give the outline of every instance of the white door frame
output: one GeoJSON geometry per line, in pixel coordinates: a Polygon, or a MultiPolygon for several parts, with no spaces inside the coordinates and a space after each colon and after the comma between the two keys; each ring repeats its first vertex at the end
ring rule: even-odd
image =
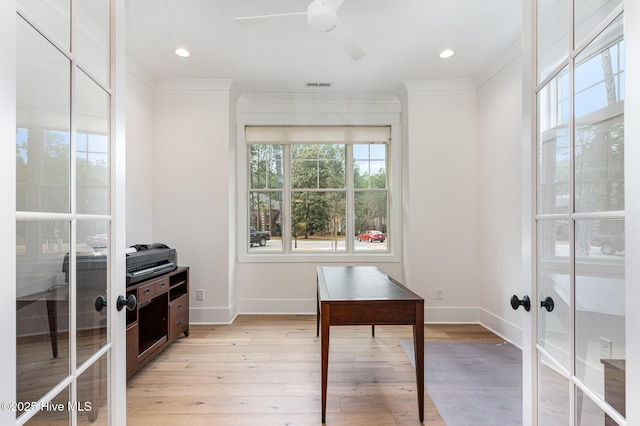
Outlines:
{"type": "Polygon", "coordinates": [[[116,302],[118,295],[126,296],[126,254],[126,149],[125,121],[126,109],[126,73],[125,0],[112,0],[111,42],[113,46],[111,59],[112,75],[114,79],[112,86],[111,121],[112,142],[111,149],[112,156],[111,169],[112,236],[114,241],[111,245],[111,292],[108,304],[112,312],[113,322],[110,329],[112,346],[109,363],[110,369],[109,408],[111,425],[126,425],[126,308],[117,313],[116,302]]]}
{"type": "MultiPolygon", "coordinates": [[[[7,141],[15,140],[16,114],[16,9],[14,1],[1,1],[0,6],[0,75],[0,142],[0,180],[0,193],[3,199],[0,206],[0,269],[6,279],[2,286],[2,297],[0,303],[3,327],[0,327],[0,341],[3,345],[3,349],[0,353],[0,365],[5,366],[0,373],[0,401],[13,402],[16,398],[16,294],[15,277],[16,273],[15,220],[16,180],[15,157],[15,144],[7,141]]],[[[15,412],[8,410],[0,410],[0,424],[11,424],[15,422],[15,412]]]]}
{"type": "Polygon", "coordinates": [[[627,74],[626,79],[625,118],[625,184],[625,204],[626,218],[625,222],[626,244],[626,337],[626,413],[627,425],[640,424],[640,386],[640,308],[637,303],[640,298],[640,166],[640,97],[640,56],[637,52],[640,48],[640,2],[633,0],[626,0],[625,5],[625,29],[627,74]]]}

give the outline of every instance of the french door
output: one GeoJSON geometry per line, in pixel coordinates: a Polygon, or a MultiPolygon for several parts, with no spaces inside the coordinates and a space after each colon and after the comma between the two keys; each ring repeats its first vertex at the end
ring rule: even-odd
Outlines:
{"type": "Polygon", "coordinates": [[[3,60],[13,65],[16,74],[9,74],[15,89],[14,96],[3,98],[3,109],[11,112],[14,144],[10,158],[12,175],[3,177],[13,183],[11,202],[15,201],[13,226],[1,225],[12,233],[3,238],[3,253],[11,252],[15,282],[11,307],[4,315],[10,315],[11,336],[3,340],[14,356],[4,367],[13,376],[2,384],[14,390],[3,389],[1,423],[6,424],[125,424],[125,314],[116,309],[116,294],[124,294],[124,253],[123,165],[121,81],[117,77],[123,68],[115,47],[123,45],[118,36],[123,2],[119,0],[77,1],[37,1],[19,0],[0,10],[2,22],[14,21],[3,29],[3,42],[13,42],[16,51],[3,52],[3,60]]]}
{"type": "Polygon", "coordinates": [[[533,268],[531,275],[534,282],[530,323],[532,351],[530,360],[525,355],[525,369],[530,367],[531,416],[538,425],[613,425],[626,423],[625,393],[627,348],[626,335],[625,126],[624,115],[626,64],[623,0],[533,0],[532,4],[533,62],[532,80],[535,91],[532,95],[534,149],[532,155],[531,239],[533,268]]]}

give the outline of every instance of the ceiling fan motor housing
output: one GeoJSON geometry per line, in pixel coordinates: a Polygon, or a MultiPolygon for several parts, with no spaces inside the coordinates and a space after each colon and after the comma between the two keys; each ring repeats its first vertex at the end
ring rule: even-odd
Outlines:
{"type": "Polygon", "coordinates": [[[337,24],[337,17],[336,12],[322,1],[315,0],[309,5],[307,11],[307,22],[310,27],[318,31],[328,32],[335,28],[337,24]]]}

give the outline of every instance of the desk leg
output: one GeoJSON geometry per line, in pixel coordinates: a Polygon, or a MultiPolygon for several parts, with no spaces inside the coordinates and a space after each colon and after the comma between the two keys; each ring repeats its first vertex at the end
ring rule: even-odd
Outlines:
{"type": "Polygon", "coordinates": [[[322,329],[321,334],[321,365],[322,383],[321,387],[322,397],[322,423],[325,423],[326,417],[327,394],[328,372],[329,344],[330,322],[330,305],[326,304],[322,307],[321,324],[322,329]]]}
{"type": "Polygon", "coordinates": [[[319,336],[320,328],[320,307],[319,294],[319,290],[318,288],[317,295],[317,316],[316,320],[317,332],[317,337],[319,336]]]}
{"type": "Polygon", "coordinates": [[[424,419],[424,336],[424,305],[417,303],[415,307],[416,311],[415,315],[414,334],[414,346],[416,369],[416,374],[417,390],[419,413],[419,419],[422,423],[424,419]]]}
{"type": "Polygon", "coordinates": [[[57,335],[58,337],[57,328],[57,301],[50,298],[47,298],[46,302],[49,327],[53,358],[57,358],[58,354],[58,342],[57,335]]]}

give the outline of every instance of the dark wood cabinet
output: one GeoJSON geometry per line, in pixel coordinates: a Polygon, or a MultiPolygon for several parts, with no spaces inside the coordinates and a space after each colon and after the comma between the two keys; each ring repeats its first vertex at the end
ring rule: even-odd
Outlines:
{"type": "Polygon", "coordinates": [[[189,267],[179,267],[174,271],[134,285],[127,289],[127,297],[132,294],[137,298],[137,305],[135,309],[127,312],[127,328],[126,333],[127,355],[127,379],[132,376],[151,360],[167,346],[183,334],[188,337],[189,331],[189,267]]]}

